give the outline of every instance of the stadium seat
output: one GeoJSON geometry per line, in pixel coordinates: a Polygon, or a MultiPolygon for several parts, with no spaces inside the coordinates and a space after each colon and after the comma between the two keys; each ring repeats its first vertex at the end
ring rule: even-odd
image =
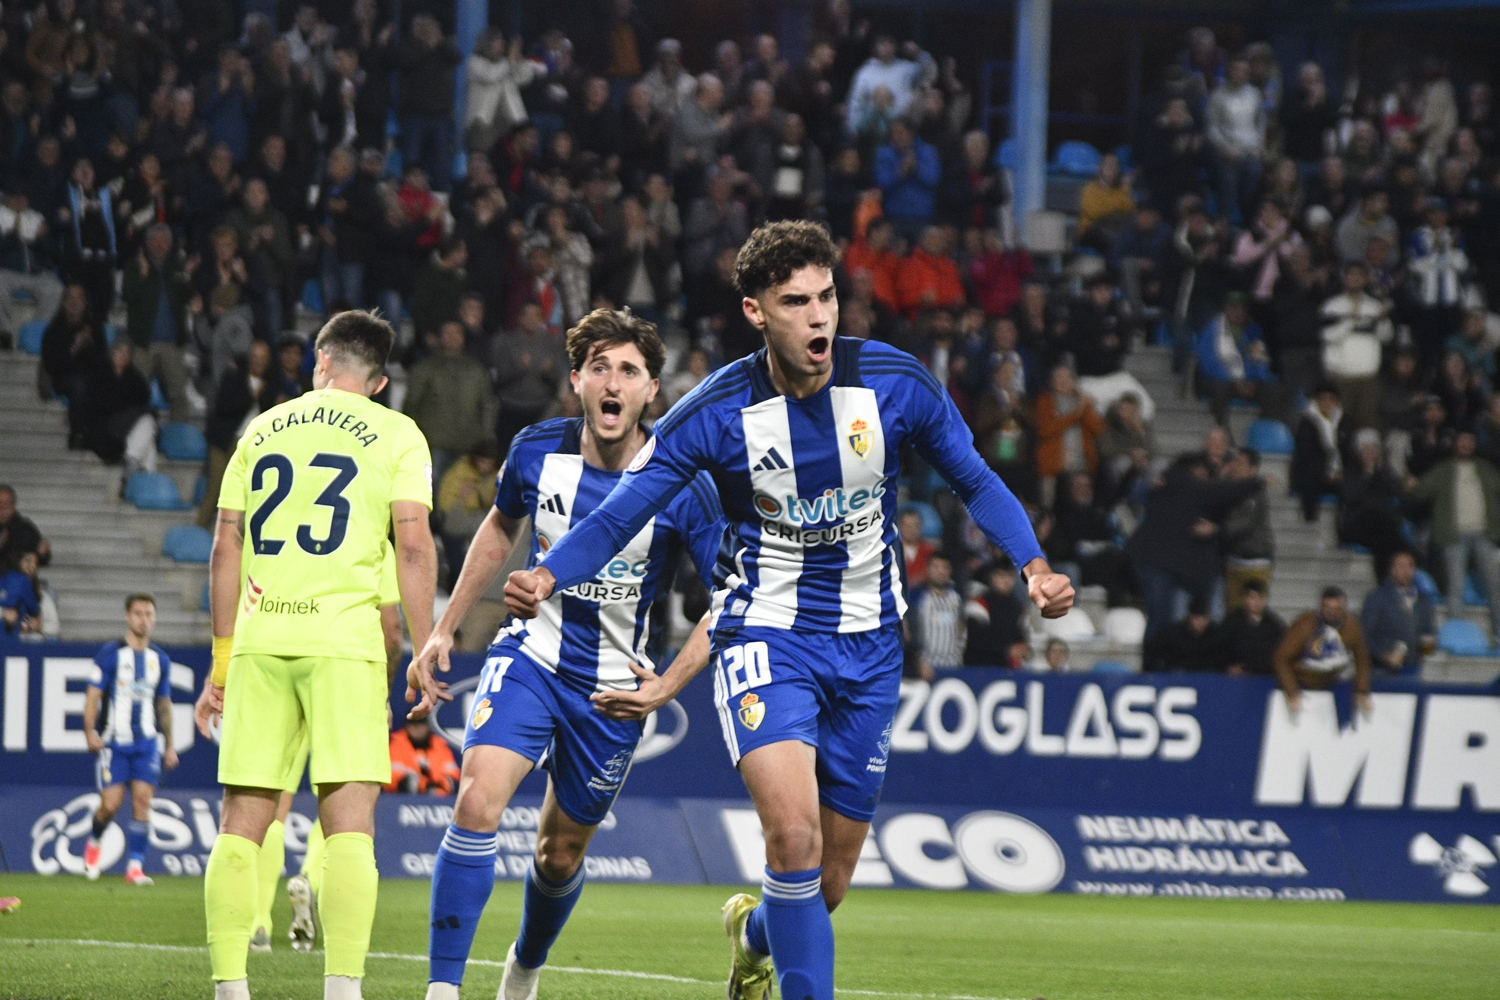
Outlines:
{"type": "Polygon", "coordinates": [[[1462,598],[1465,605],[1475,607],[1485,606],[1487,602],[1486,589],[1482,580],[1475,574],[1471,572],[1465,576],[1462,598]]]}
{"type": "Polygon", "coordinates": [[[1001,142],[994,155],[994,162],[1000,168],[1013,171],[1017,168],[1018,162],[1017,144],[1013,138],[1007,138],[1001,142]]]}
{"type": "Polygon", "coordinates": [[[1146,616],[1138,609],[1126,607],[1119,607],[1107,610],[1104,622],[1104,633],[1113,644],[1123,646],[1136,646],[1143,642],[1146,626],[1146,616]]]}
{"type": "Polygon", "coordinates": [[[149,406],[153,411],[162,412],[170,409],[170,404],[159,381],[153,377],[150,384],[150,399],[149,406]]]}
{"type": "Polygon", "coordinates": [[[1136,672],[1135,668],[1124,662],[1112,660],[1099,660],[1093,666],[1093,672],[1104,674],[1128,674],[1136,672]]]}
{"type": "Polygon", "coordinates": [[[903,514],[907,511],[916,511],[922,517],[922,537],[930,539],[938,539],[942,537],[943,531],[943,526],[941,518],[933,504],[919,501],[913,501],[904,505],[901,510],[903,514]]]}
{"type": "Polygon", "coordinates": [[[203,433],[193,425],[181,423],[167,423],[161,426],[158,445],[160,452],[168,459],[179,461],[203,461],[207,455],[207,445],[203,433]]]}
{"type": "Polygon", "coordinates": [[[1097,175],[1102,158],[1101,153],[1089,143],[1078,141],[1069,141],[1061,144],[1055,152],[1051,166],[1055,172],[1074,177],[1090,178],[1097,175]]]}
{"type": "Polygon", "coordinates": [[[47,323],[41,320],[33,320],[23,325],[18,333],[17,344],[18,349],[28,354],[39,355],[41,351],[43,336],[47,323]]]}
{"type": "Polygon", "coordinates": [[[1046,636],[1070,642],[1076,640],[1093,638],[1098,634],[1093,623],[1086,612],[1075,606],[1070,612],[1061,618],[1051,619],[1042,619],[1042,631],[1046,636]]]}
{"type": "Polygon", "coordinates": [[[1433,577],[1426,570],[1418,569],[1415,573],[1415,584],[1419,593],[1436,602],[1441,598],[1440,590],[1437,586],[1433,577]]]}
{"type": "Polygon", "coordinates": [[[133,474],[127,482],[124,493],[125,500],[142,510],[163,510],[174,511],[190,509],[190,505],[182,501],[174,481],[164,474],[141,471],[133,474]]]}
{"type": "Polygon", "coordinates": [[[1248,429],[1246,435],[1246,446],[1263,454],[1288,455],[1293,453],[1294,440],[1290,431],[1282,422],[1262,418],[1253,422],[1248,429]]]}
{"type": "Polygon", "coordinates": [[[1461,619],[1453,619],[1443,623],[1439,631],[1438,645],[1441,650],[1452,655],[1461,656],[1483,656],[1490,653],[1490,645],[1483,629],[1475,623],[1461,619]]]}
{"type": "Polygon", "coordinates": [[[196,525],[177,525],[167,531],[163,544],[162,554],[178,563],[208,563],[212,548],[212,536],[207,530],[196,525]]]}

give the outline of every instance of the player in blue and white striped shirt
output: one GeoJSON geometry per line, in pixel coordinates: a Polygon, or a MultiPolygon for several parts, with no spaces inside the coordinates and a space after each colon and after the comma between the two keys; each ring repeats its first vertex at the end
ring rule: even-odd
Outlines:
{"type": "Polygon", "coordinates": [[[136,885],[151,885],[153,880],[142,871],[149,837],[151,802],[163,767],[176,768],[178,761],[172,741],[172,711],[170,695],[171,660],[164,650],[150,641],[156,618],[156,605],[152,595],[135,594],[125,598],[126,638],[106,643],[95,656],[95,665],[86,692],[83,729],[89,750],[97,755],[96,780],[102,796],[84,852],[86,876],[91,880],[99,877],[101,854],[100,838],[123,803],[127,782],[132,797],[132,818],[128,825],[126,882],[136,885]]]}
{"type": "Polygon", "coordinates": [[[587,578],[704,469],[712,475],[731,526],[733,571],[713,599],[716,698],[726,743],[765,825],[767,864],[763,902],[738,894],[723,908],[735,955],[728,996],[763,1000],[771,989],[771,957],[786,1000],[833,1000],[833,939],[829,911],[843,899],[868,831],[885,773],[901,672],[904,572],[895,516],[901,449],[912,445],[946,478],[986,535],[1024,569],[1032,601],[1050,618],[1065,614],[1074,596],[1067,578],[1049,570],[1022,506],[975,452],[971,435],[946,391],[916,359],[884,344],[835,337],[838,309],[832,273],[839,252],[825,231],[809,222],[778,222],[759,228],[740,251],[735,272],[746,318],[766,335],[767,349],[719,370],[674,406],[614,492],[535,569],[512,574],[505,593],[512,612],[529,617],[552,592],[587,578]]]}
{"type": "MultiPolygon", "coordinates": [[[[707,615],[665,675],[657,676],[647,655],[651,605],[670,585],[677,554],[685,548],[710,587],[726,527],[711,481],[702,476],[613,550],[600,570],[547,600],[533,620],[504,627],[488,652],[465,735],[461,780],[452,822],[437,856],[432,885],[429,1000],[456,1000],[478,920],[493,886],[497,824],[519,782],[539,763],[551,772],[534,861],[527,875],[520,932],[507,957],[500,994],[504,1000],[535,998],[539,970],[582,890],[584,850],[624,783],[647,715],[676,694],[708,661],[707,615]]],[[[452,598],[413,670],[445,669],[455,630],[507,560],[524,517],[533,519],[528,565],[558,542],[613,490],[625,467],[650,437],[640,422],[655,395],[665,352],[652,325],[625,312],[600,309],[586,317],[568,334],[567,347],[585,417],[544,421],[516,436],[500,474],[494,508],[474,536],[452,598]]]]}

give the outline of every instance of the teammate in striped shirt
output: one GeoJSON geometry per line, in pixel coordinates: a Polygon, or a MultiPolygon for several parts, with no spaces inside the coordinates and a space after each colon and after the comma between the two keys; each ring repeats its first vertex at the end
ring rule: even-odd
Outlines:
{"type": "Polygon", "coordinates": [[[173,744],[170,687],[171,660],[164,650],[150,641],[156,618],[156,603],[150,594],[133,594],[125,599],[126,636],[105,644],[94,657],[95,666],[87,687],[84,714],[84,731],[89,751],[97,754],[96,777],[101,798],[84,851],[85,873],[91,881],[100,876],[101,837],[123,803],[127,783],[132,797],[132,816],[127,828],[127,867],[124,880],[131,885],[151,885],[153,880],[142,871],[149,838],[151,802],[162,770],[176,768],[178,760],[173,744]]]}
{"type": "Polygon", "coordinates": [[[836,337],[838,307],[832,273],[839,252],[823,228],[800,221],[771,223],[756,230],[738,254],[736,280],[746,318],[766,335],[767,349],[715,372],[659,421],[656,434],[611,496],[532,569],[511,574],[505,593],[512,612],[529,618],[552,593],[587,579],[704,469],[712,475],[730,523],[733,570],[714,596],[713,654],[720,721],[728,747],[762,819],[767,857],[763,901],[741,894],[726,902],[723,916],[734,948],[729,999],[768,997],[774,970],[786,1000],[833,1000],[833,936],[829,913],[845,893],[868,832],[885,771],[901,673],[904,575],[897,529],[895,480],[903,447],[911,445],[949,482],[983,532],[1024,570],[1031,599],[1046,617],[1065,615],[1074,597],[1068,578],[1050,571],[1022,506],[974,451],[972,437],[945,390],[916,359],[884,344],[836,337]]]}
{"type": "MultiPolygon", "coordinates": [[[[506,957],[500,1000],[533,1000],[540,969],[582,891],[584,851],[625,781],[647,715],[672,698],[708,661],[707,615],[668,671],[658,677],[647,654],[651,605],[670,585],[676,552],[686,549],[709,586],[724,536],[722,512],[708,477],[696,479],[615,547],[603,565],[542,603],[535,619],[505,627],[489,650],[468,722],[454,818],[438,853],[432,883],[429,1000],[456,1000],[475,931],[494,882],[500,817],[521,780],[539,764],[551,772],[534,858],[526,876],[520,932],[506,957]]],[[[584,417],[537,423],[516,436],[499,476],[495,505],[475,535],[450,601],[418,659],[422,669],[447,669],[455,629],[498,574],[518,539],[520,524],[529,514],[532,524],[528,565],[567,536],[614,488],[627,465],[650,438],[641,421],[657,391],[665,352],[653,325],[627,313],[599,308],[568,333],[567,350],[584,417]]]]}

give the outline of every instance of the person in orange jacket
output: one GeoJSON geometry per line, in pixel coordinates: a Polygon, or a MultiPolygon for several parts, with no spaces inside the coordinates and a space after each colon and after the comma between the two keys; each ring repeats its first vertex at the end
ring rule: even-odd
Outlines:
{"type": "Polygon", "coordinates": [[[959,268],[947,251],[947,237],[941,227],[931,226],[924,230],[919,244],[900,265],[897,272],[897,288],[901,309],[912,319],[924,308],[960,308],[965,304],[966,296],[959,268]]]}
{"type": "Polygon", "coordinates": [[[1106,426],[1092,400],[1079,391],[1075,373],[1068,365],[1059,364],[1052,370],[1050,388],[1037,398],[1034,413],[1037,441],[1035,455],[1044,504],[1050,508],[1057,475],[1065,471],[1095,473],[1098,465],[1096,439],[1106,426]]]}
{"type": "Polygon", "coordinates": [[[391,781],[385,787],[386,792],[421,793],[451,796],[456,790],[460,769],[446,740],[434,737],[428,718],[415,720],[407,719],[402,728],[391,734],[390,753],[392,769],[391,781]]]}
{"type": "Polygon", "coordinates": [[[890,221],[882,216],[869,221],[864,239],[855,239],[845,251],[843,264],[851,278],[858,270],[869,270],[873,278],[872,296],[893,313],[899,312],[901,307],[897,289],[897,277],[901,259],[891,249],[894,234],[890,221]]]}

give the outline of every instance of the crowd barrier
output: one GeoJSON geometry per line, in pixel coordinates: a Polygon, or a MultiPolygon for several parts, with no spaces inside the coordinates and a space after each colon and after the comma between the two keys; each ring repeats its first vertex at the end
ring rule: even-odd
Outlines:
{"type": "MultiPolygon", "coordinates": [[[[941,672],[935,682],[906,682],[891,733],[884,796],[855,875],[855,885],[1003,891],[1314,900],[1500,901],[1500,696],[1493,690],[1386,681],[1377,685],[1368,717],[1354,712],[1346,692],[1308,692],[1295,716],[1269,679],[1202,675],[1042,675],[985,669],[941,672]]],[[[588,876],[605,881],[758,883],[764,858],[760,827],[721,741],[710,679],[704,675],[650,721],[624,792],[591,847],[588,876]]],[[[80,724],[91,646],[0,645],[5,670],[0,695],[0,839],[13,869],[76,874],[97,794],[80,724]]],[[[193,732],[190,703],[210,663],[207,648],[173,648],[174,738],[182,763],[165,778],[153,812],[149,872],[199,875],[213,840],[217,818],[216,747],[193,732]]],[[[384,875],[426,877],[451,816],[451,798],[386,795],[377,813],[377,856],[384,875]]],[[[544,776],[528,777],[502,822],[497,877],[519,879],[534,842],[544,776]]],[[[438,714],[440,729],[458,739],[482,660],[458,655],[450,676],[456,700],[438,714]]],[[[286,827],[289,865],[295,865],[316,809],[314,796],[303,792],[286,827]]],[[[113,826],[104,840],[104,861],[119,866],[124,834],[113,826]]]]}

